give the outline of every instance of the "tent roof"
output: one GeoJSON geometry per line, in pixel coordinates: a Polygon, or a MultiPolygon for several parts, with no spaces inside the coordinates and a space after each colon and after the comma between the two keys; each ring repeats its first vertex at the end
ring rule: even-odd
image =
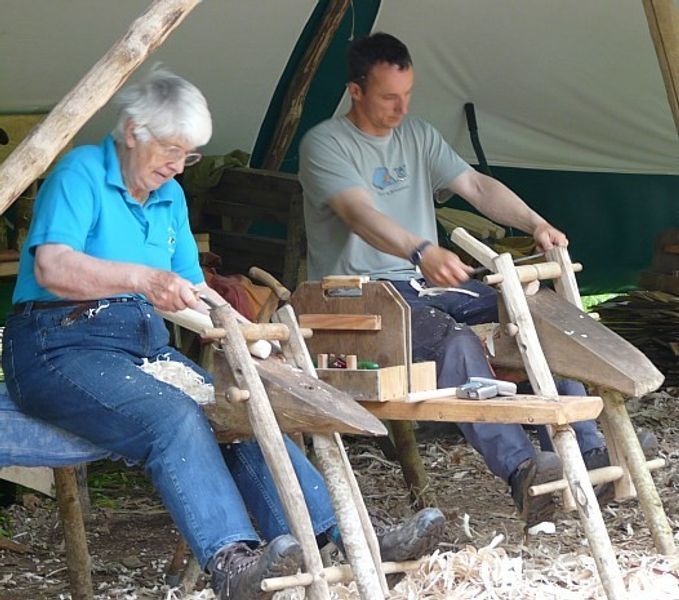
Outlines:
{"type": "MultiPolygon", "coordinates": [[[[464,102],[474,102],[484,149],[490,164],[573,170],[679,174],[679,144],[641,2],[612,0],[561,2],[538,0],[426,0],[391,0],[383,3],[374,29],[392,32],[409,44],[416,66],[416,86],[411,111],[431,121],[466,159],[475,160],[468,138],[463,110],[464,102]]],[[[215,118],[215,136],[206,151],[225,152],[237,147],[251,151],[274,89],[299,35],[316,4],[315,0],[259,0],[255,2],[203,1],[152,57],[196,83],[206,94],[215,118]]],[[[50,108],[66,94],[148,5],[149,0],[50,0],[3,0],[3,18],[0,27],[0,112],[27,112],[50,108]]],[[[76,142],[96,140],[112,126],[113,110],[107,106],[83,128],[76,142]]]]}

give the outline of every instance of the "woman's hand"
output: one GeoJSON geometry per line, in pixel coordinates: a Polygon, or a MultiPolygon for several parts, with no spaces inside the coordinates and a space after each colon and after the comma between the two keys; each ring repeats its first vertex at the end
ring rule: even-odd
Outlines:
{"type": "Polygon", "coordinates": [[[198,304],[195,285],[172,272],[148,268],[141,276],[135,287],[137,292],[144,295],[153,306],[159,310],[173,312],[188,308],[196,308],[198,304]]]}

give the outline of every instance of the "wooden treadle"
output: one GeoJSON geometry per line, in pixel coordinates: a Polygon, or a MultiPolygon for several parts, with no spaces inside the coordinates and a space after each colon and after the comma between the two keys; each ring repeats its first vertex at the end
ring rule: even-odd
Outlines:
{"type": "Polygon", "coordinates": [[[557,400],[527,395],[510,396],[483,400],[468,400],[451,397],[445,397],[416,403],[401,401],[375,402],[360,402],[363,406],[380,419],[464,422],[478,422],[563,425],[574,422],[596,418],[602,410],[603,403],[600,397],[592,396],[562,396],[557,400]]]}

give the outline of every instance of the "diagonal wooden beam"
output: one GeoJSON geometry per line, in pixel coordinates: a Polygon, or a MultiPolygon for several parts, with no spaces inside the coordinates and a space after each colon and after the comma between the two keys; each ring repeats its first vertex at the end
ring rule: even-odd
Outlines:
{"type": "Polygon", "coordinates": [[[41,174],[45,171],[60,151],[92,116],[103,106],[155,49],[159,47],[169,35],[201,0],[154,0],[145,12],[134,21],[128,30],[76,85],[28,135],[0,166],[0,215],[4,212],[21,193],[41,174]]]}
{"type": "Polygon", "coordinates": [[[654,44],[676,128],[679,134],[679,10],[674,0],[642,0],[652,39],[654,44]]]}

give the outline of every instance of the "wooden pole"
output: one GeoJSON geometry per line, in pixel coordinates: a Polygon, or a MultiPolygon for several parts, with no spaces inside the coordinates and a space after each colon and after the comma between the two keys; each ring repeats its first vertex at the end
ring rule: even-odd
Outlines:
{"type": "Polygon", "coordinates": [[[618,448],[627,464],[641,506],[658,552],[667,555],[672,555],[676,554],[672,530],[670,526],[660,498],[648,468],[646,459],[628,415],[623,395],[615,390],[601,388],[598,393],[602,396],[608,425],[614,436],[618,448]]]}
{"type": "Polygon", "coordinates": [[[309,588],[309,597],[313,600],[329,600],[329,592],[327,583],[323,577],[323,567],[311,522],[302,491],[289,458],[282,434],[279,428],[262,382],[251,358],[245,341],[242,335],[232,307],[227,304],[212,309],[210,314],[215,326],[224,328],[228,336],[222,340],[222,347],[238,387],[250,391],[250,397],[247,403],[248,413],[252,428],[270,471],[281,499],[291,531],[302,547],[307,571],[313,576],[313,582],[309,588]]]}
{"type": "Polygon", "coordinates": [[[428,506],[436,505],[435,499],[429,489],[428,478],[422,459],[419,453],[413,427],[412,421],[400,421],[394,420],[389,422],[389,427],[392,433],[395,447],[402,470],[404,479],[409,489],[411,500],[419,510],[428,506]]]}
{"type": "Polygon", "coordinates": [[[302,114],[305,99],[314,76],[350,4],[350,0],[331,0],[328,4],[322,20],[288,88],[281,110],[279,119],[271,142],[261,168],[271,170],[279,170],[288,149],[297,130],[302,114]]]}
{"type": "MultiPolygon", "coordinates": [[[[362,600],[382,600],[388,596],[388,588],[381,567],[381,557],[377,540],[361,494],[345,453],[340,436],[336,434],[334,439],[330,436],[314,434],[312,439],[320,468],[329,490],[348,560],[351,565],[359,595],[362,600]]],[[[288,304],[280,308],[274,315],[274,319],[287,325],[290,331],[289,343],[283,347],[289,359],[310,376],[317,377],[310,355],[301,335],[293,308],[288,304]]]]}
{"type": "Polygon", "coordinates": [[[57,155],[82,127],[111,97],[138,67],[168,36],[201,0],[155,0],[143,14],[133,22],[128,30],[76,85],[24,139],[0,166],[0,214],[4,212],[21,193],[41,174],[45,171],[57,155]]]}
{"type": "Polygon", "coordinates": [[[647,19],[650,32],[653,41],[666,90],[668,99],[678,134],[679,132],[679,11],[674,0],[642,0],[647,19]]]}
{"type": "Polygon", "coordinates": [[[64,534],[67,566],[72,598],[74,600],[93,600],[93,591],[91,575],[91,561],[88,550],[84,524],[79,498],[79,494],[74,467],[54,468],[55,485],[58,507],[64,534]]]}

